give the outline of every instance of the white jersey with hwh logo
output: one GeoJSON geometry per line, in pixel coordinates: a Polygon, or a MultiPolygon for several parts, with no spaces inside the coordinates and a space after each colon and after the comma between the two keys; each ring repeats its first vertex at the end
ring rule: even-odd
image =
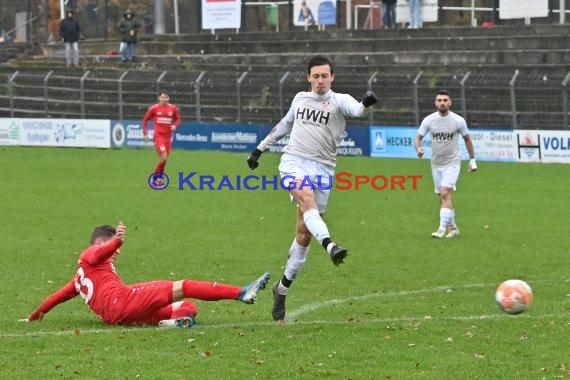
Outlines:
{"type": "Polygon", "coordinates": [[[290,137],[288,144],[284,147],[283,152],[317,161],[335,167],[336,161],[337,149],[344,135],[346,126],[346,117],[360,117],[366,115],[368,111],[363,104],[347,94],[342,94],[329,90],[325,95],[319,95],[314,92],[299,92],[292,101],[291,107],[285,117],[276,125],[268,136],[258,145],[258,149],[262,151],[289,133],[290,137]]]}
{"type": "Polygon", "coordinates": [[[456,113],[449,111],[448,116],[442,116],[437,112],[432,113],[423,120],[419,128],[417,133],[423,137],[430,133],[432,137],[432,151],[431,162],[433,167],[442,167],[450,165],[459,164],[461,160],[459,148],[459,135],[464,137],[469,134],[465,119],[456,113]]]}

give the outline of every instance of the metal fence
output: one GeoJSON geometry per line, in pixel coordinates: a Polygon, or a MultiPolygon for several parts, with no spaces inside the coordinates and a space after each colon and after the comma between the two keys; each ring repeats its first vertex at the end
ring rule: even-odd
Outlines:
{"type": "MultiPolygon", "coordinates": [[[[47,70],[4,70],[0,72],[0,117],[33,117],[115,119],[141,119],[149,105],[156,102],[159,89],[169,90],[173,104],[178,104],[184,121],[232,123],[275,124],[285,115],[296,92],[308,90],[306,74],[301,72],[277,72],[141,71],[95,70],[91,71],[47,70]]],[[[351,125],[418,125],[421,118],[434,111],[435,91],[444,88],[450,91],[454,101],[453,110],[465,117],[471,128],[521,129],[569,129],[568,87],[570,80],[570,72],[540,70],[502,70],[494,68],[471,71],[457,69],[450,73],[413,72],[395,69],[381,72],[337,73],[333,88],[336,92],[349,93],[359,100],[368,88],[374,90],[381,99],[367,120],[351,119],[351,125]]]]}

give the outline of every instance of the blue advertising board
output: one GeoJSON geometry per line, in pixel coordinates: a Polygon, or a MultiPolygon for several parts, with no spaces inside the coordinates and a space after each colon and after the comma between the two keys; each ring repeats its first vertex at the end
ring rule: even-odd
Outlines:
{"type": "MultiPolygon", "coordinates": [[[[182,123],[173,134],[173,148],[181,149],[198,150],[253,151],[272,129],[274,125],[227,124],[193,123],[182,123]]],[[[145,142],[143,136],[142,125],[141,121],[123,120],[119,121],[115,120],[111,122],[111,146],[117,148],[125,147],[132,148],[153,147],[152,138],[153,134],[152,123],[149,124],[149,140],[145,142]]],[[[368,139],[368,127],[348,126],[337,150],[338,155],[357,156],[370,156],[370,145],[368,139]]],[[[283,148],[289,141],[288,137],[285,137],[266,150],[270,152],[281,152],[283,148]]]]}
{"type": "Polygon", "coordinates": [[[153,143],[152,139],[153,135],[153,128],[151,123],[149,126],[149,138],[147,142],[144,141],[142,123],[140,120],[111,120],[111,148],[121,148],[125,147],[130,148],[139,148],[152,147],[153,143]]]}
{"type": "Polygon", "coordinates": [[[177,148],[194,150],[198,149],[203,150],[247,151],[251,151],[255,149],[260,141],[269,132],[271,128],[265,125],[237,124],[216,124],[194,123],[182,123],[174,134],[173,148],[177,148]]]}
{"type": "MultiPolygon", "coordinates": [[[[379,126],[372,126],[369,128],[370,134],[370,152],[372,157],[412,158],[417,158],[417,154],[415,150],[415,138],[418,128],[390,126],[383,127],[379,126]]],[[[428,135],[423,139],[422,144],[426,149],[424,157],[431,158],[431,137],[428,135]]]]}
{"type": "MultiPolygon", "coordinates": [[[[370,129],[370,149],[372,157],[411,158],[417,158],[417,154],[415,148],[415,137],[417,133],[417,128],[412,127],[380,126],[372,126],[370,129]]],[[[477,159],[483,161],[516,161],[516,141],[513,137],[513,130],[505,130],[472,129],[470,131],[477,159]]],[[[429,134],[422,139],[422,145],[425,150],[424,158],[431,159],[431,135],[429,134]]],[[[459,143],[461,159],[465,160],[469,158],[465,145],[462,140],[459,143]]]]}

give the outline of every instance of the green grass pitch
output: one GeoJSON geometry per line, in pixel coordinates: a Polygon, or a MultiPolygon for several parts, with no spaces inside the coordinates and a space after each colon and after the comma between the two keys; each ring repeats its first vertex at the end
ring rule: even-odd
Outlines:
{"type": "MultiPolygon", "coordinates": [[[[461,237],[449,240],[433,240],[430,235],[438,223],[438,199],[434,196],[429,161],[340,157],[337,170],[366,175],[423,175],[416,190],[377,191],[367,186],[360,190],[332,191],[326,218],[333,237],[351,250],[345,264],[337,268],[314,241],[306,264],[288,295],[289,324],[277,325],[271,321],[271,291],[262,291],[255,306],[234,302],[197,302],[200,311],[193,329],[124,328],[104,326],[78,298],[59,306],[38,323],[18,323],[46,297],[72,277],[78,255],[86,246],[93,225],[124,221],[129,230],[116,268],[125,282],[187,278],[244,284],[269,270],[273,282],[281,277],[294,230],[295,211],[285,191],[177,190],[175,184],[162,191],[152,191],[146,181],[157,160],[153,150],[97,150],[25,148],[0,148],[2,171],[0,291],[0,378],[13,379],[517,379],[570,378],[568,340],[570,336],[569,214],[570,175],[569,166],[480,162],[478,173],[467,173],[464,164],[454,201],[461,237]],[[507,278],[522,278],[533,287],[535,300],[529,311],[515,317],[501,313],[494,301],[495,286],[507,278]]],[[[278,154],[263,154],[260,167],[253,173],[245,166],[246,153],[174,151],[166,171],[176,183],[176,172],[236,176],[277,174],[278,154]]]]}

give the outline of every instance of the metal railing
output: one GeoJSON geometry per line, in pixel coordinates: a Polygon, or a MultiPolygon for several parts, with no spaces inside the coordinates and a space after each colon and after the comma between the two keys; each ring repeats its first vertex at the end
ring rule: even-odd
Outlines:
{"type": "MultiPolygon", "coordinates": [[[[285,115],[296,92],[308,90],[305,73],[277,72],[234,72],[198,71],[194,72],[93,70],[73,73],[62,69],[9,71],[5,69],[0,74],[0,117],[30,117],[132,119],[141,119],[149,105],[156,102],[158,93],[162,89],[170,91],[172,102],[179,106],[184,120],[202,122],[275,124],[285,115]]],[[[450,91],[454,102],[453,110],[465,117],[471,128],[523,129],[569,129],[568,85],[570,81],[570,72],[541,70],[483,69],[477,71],[456,69],[449,73],[439,73],[404,71],[384,72],[338,73],[332,89],[338,92],[351,94],[359,100],[369,88],[376,92],[381,99],[367,120],[353,119],[348,122],[353,125],[406,125],[417,126],[422,118],[435,111],[433,101],[437,90],[444,88],[450,91]]]]}

